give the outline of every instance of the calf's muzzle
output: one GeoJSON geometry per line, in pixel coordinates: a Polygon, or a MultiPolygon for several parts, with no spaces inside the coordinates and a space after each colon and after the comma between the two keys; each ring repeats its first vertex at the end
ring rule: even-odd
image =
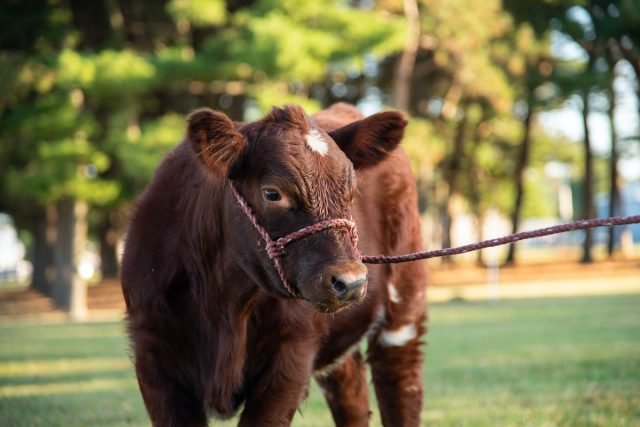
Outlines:
{"type": "Polygon", "coordinates": [[[324,277],[324,286],[328,289],[342,302],[355,302],[361,300],[366,291],[367,279],[367,268],[362,264],[358,262],[352,262],[347,264],[343,264],[329,269],[324,277]]]}

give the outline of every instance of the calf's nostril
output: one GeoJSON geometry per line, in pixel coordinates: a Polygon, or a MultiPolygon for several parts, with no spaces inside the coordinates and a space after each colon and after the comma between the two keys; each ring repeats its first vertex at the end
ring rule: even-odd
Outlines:
{"type": "Polygon", "coordinates": [[[361,296],[363,287],[367,281],[367,275],[354,274],[350,273],[344,274],[335,274],[330,276],[330,280],[329,285],[334,295],[342,300],[352,300],[361,296]]]}
{"type": "Polygon", "coordinates": [[[348,289],[348,288],[345,282],[340,279],[332,275],[331,280],[331,285],[334,291],[338,296],[342,296],[348,289]]]}

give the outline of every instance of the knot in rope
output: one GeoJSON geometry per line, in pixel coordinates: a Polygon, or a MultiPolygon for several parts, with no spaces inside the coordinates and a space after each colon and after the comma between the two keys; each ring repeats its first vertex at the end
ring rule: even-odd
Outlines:
{"type": "Polygon", "coordinates": [[[283,257],[284,253],[284,249],[285,243],[281,241],[281,239],[276,240],[278,241],[271,241],[267,243],[265,248],[268,256],[271,258],[283,257]]]}

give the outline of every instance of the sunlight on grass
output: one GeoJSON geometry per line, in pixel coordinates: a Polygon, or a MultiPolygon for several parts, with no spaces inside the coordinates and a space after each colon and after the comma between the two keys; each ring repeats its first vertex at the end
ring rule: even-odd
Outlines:
{"type": "Polygon", "coordinates": [[[71,382],[51,383],[36,385],[0,386],[0,397],[13,397],[39,395],[65,394],[81,392],[88,392],[114,390],[125,388],[129,388],[137,390],[137,383],[129,377],[125,379],[105,379],[71,382]]]}
{"type": "Polygon", "coordinates": [[[28,376],[48,376],[97,372],[102,371],[129,371],[132,367],[132,363],[130,359],[126,358],[92,358],[83,360],[69,359],[47,360],[39,360],[0,362],[0,378],[6,378],[28,376]]]}

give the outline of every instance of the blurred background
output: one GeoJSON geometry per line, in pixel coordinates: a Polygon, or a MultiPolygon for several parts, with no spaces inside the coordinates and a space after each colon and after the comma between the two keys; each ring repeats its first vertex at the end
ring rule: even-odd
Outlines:
{"type": "MultiPolygon", "coordinates": [[[[576,219],[640,213],[640,1],[636,0],[338,0],[318,2],[297,0],[4,0],[0,5],[0,319],[84,319],[123,313],[118,280],[118,260],[132,203],[150,179],[161,158],[183,138],[186,114],[206,105],[239,120],[257,120],[274,105],[298,103],[311,114],[335,102],[349,102],[368,115],[385,109],[400,109],[411,117],[403,145],[410,157],[417,182],[425,248],[449,247],[576,219]]],[[[431,262],[432,301],[482,299],[495,302],[513,292],[515,296],[574,295],[619,293],[640,295],[640,225],[565,234],[431,262]]]]}
{"type": "MultiPolygon", "coordinates": [[[[85,315],[83,284],[117,278],[119,253],[132,203],[148,181],[162,156],[183,138],[185,114],[203,105],[221,110],[236,120],[256,120],[274,105],[299,103],[311,113],[339,101],[357,104],[366,115],[391,107],[407,112],[412,119],[404,145],[411,159],[419,188],[425,248],[447,247],[580,218],[640,213],[640,144],[639,140],[640,2],[632,0],[602,1],[483,1],[463,0],[419,2],[415,0],[306,2],[302,1],[143,0],[129,1],[24,0],[3,2],[0,11],[0,213],[0,286],[28,286],[54,299],[57,306],[85,315]]],[[[479,264],[502,265],[535,258],[589,262],[619,255],[630,258],[640,238],[640,225],[560,235],[473,255],[479,264]]]]}

